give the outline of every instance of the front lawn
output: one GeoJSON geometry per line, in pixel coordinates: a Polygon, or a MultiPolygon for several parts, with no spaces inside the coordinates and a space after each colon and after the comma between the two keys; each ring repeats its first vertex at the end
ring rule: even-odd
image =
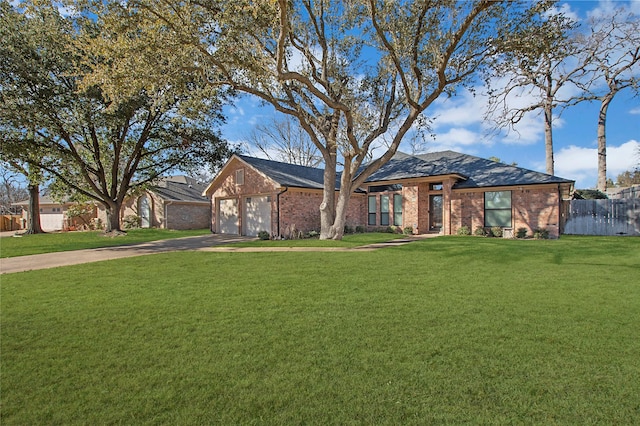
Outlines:
{"type": "Polygon", "coordinates": [[[556,241],[521,241],[465,237],[441,237],[371,252],[315,252],[263,253],[177,252],[2,276],[1,301],[1,425],[45,424],[639,424],[640,420],[640,239],[632,238],[565,237],[556,241]]]}
{"type": "Polygon", "coordinates": [[[0,258],[46,253],[114,246],[147,242],[165,239],[204,235],[210,233],[209,229],[199,230],[187,230],[181,231],[161,229],[133,229],[127,231],[127,235],[121,235],[116,237],[106,236],[100,231],[78,232],[63,232],[29,235],[24,235],[17,237],[0,237],[0,258]]]}

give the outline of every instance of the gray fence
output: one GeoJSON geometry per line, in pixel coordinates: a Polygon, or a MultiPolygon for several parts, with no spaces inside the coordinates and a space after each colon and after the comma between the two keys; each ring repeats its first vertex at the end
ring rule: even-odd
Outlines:
{"type": "Polygon", "coordinates": [[[640,199],[634,199],[576,200],[569,201],[565,207],[565,215],[564,234],[585,235],[613,235],[640,236],[640,199]]]}

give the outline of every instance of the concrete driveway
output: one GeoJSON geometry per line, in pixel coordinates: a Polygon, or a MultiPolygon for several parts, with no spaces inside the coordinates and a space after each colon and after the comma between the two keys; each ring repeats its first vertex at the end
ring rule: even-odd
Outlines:
{"type": "Polygon", "coordinates": [[[175,251],[196,250],[205,250],[215,246],[236,242],[253,240],[255,238],[239,236],[211,234],[209,235],[163,240],[131,245],[50,253],[0,259],[0,274],[11,273],[64,266],[129,257],[175,251]]]}

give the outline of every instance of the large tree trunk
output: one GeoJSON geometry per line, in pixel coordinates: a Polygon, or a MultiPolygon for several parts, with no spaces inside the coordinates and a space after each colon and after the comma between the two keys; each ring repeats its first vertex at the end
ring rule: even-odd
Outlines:
{"type": "Polygon", "coordinates": [[[547,101],[544,107],[545,133],[545,151],[546,173],[554,176],[554,159],[553,144],[552,125],[553,117],[552,119],[553,109],[551,101],[547,101]]]}
{"type": "Polygon", "coordinates": [[[606,148],[606,120],[608,107],[613,97],[611,93],[602,98],[602,100],[599,111],[597,132],[598,150],[598,170],[597,189],[603,192],[607,191],[607,175],[606,148]]]}
{"type": "Polygon", "coordinates": [[[27,229],[26,234],[37,234],[45,232],[42,230],[40,218],[39,197],[39,184],[28,184],[29,198],[29,209],[27,229]]]}
{"type": "Polygon", "coordinates": [[[105,206],[107,219],[105,233],[126,233],[121,229],[120,222],[120,212],[122,205],[118,202],[113,202],[105,206]]]}
{"type": "Polygon", "coordinates": [[[320,238],[321,240],[330,239],[334,239],[335,235],[333,231],[333,227],[335,220],[335,197],[336,175],[336,156],[330,154],[324,156],[325,160],[324,178],[323,199],[320,208],[320,217],[321,223],[320,238]]]}

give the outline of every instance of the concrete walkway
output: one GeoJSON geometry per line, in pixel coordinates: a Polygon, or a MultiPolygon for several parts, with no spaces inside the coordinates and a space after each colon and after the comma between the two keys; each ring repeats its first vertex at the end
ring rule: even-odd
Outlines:
{"type": "Polygon", "coordinates": [[[215,234],[164,240],[131,245],[50,253],[6,258],[0,259],[0,274],[4,274],[79,264],[107,260],[176,251],[243,252],[325,252],[348,251],[372,251],[382,248],[403,245],[418,240],[438,236],[437,234],[431,234],[410,236],[385,242],[356,247],[225,247],[224,245],[237,242],[250,241],[256,239],[251,237],[215,234]]]}

